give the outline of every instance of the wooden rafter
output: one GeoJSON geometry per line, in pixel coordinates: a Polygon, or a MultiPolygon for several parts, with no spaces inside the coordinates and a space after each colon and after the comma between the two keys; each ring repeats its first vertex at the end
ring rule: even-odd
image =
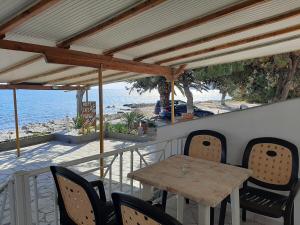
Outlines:
{"type": "Polygon", "coordinates": [[[6,22],[0,26],[0,35],[4,35],[8,32],[12,30],[30,19],[35,16],[52,6],[58,2],[60,1],[58,0],[41,0],[36,4],[24,11],[17,15],[13,18],[6,22]]]}
{"type": "Polygon", "coordinates": [[[95,54],[78,51],[46,46],[13,41],[4,40],[0,40],[0,48],[5,49],[28,52],[39,53],[44,54],[47,62],[51,63],[55,63],[69,65],[98,68],[101,63],[105,69],[117,70],[127,72],[143,73],[147,74],[156,75],[172,76],[172,69],[169,67],[146,63],[136,62],[135,61],[116,58],[109,56],[95,54]]]}
{"type": "Polygon", "coordinates": [[[66,39],[59,43],[57,46],[66,48],[67,47],[68,47],[75,42],[92,35],[94,34],[105,30],[122,22],[131,18],[152,8],[166,1],[167,0],[148,0],[134,6],[123,12],[117,15],[116,16],[98,24],[95,26],[80,33],[66,39]]]}
{"type": "Polygon", "coordinates": [[[0,75],[13,71],[25,66],[29,65],[38,61],[42,59],[43,59],[43,55],[36,55],[38,56],[34,56],[21,61],[22,62],[19,62],[11,66],[9,66],[5,68],[0,71],[0,75]]]}
{"type": "Polygon", "coordinates": [[[163,30],[145,37],[132,41],[105,51],[104,54],[109,55],[131,48],[150,42],[156,40],[169,36],[173,34],[181,32],[185,30],[190,29],[196,26],[212,21],[239,11],[258,4],[265,2],[269,0],[248,0],[242,2],[218,11],[201,17],[197,18],[191,20],[180,24],[171,28],[163,30]]]}
{"type": "Polygon", "coordinates": [[[94,74],[95,74],[99,71],[97,70],[91,70],[93,71],[88,71],[86,72],[73,75],[69,76],[62,77],[60,78],[47,81],[48,84],[53,84],[63,82],[70,80],[76,79],[88,76],[94,74]]]}
{"type": "Polygon", "coordinates": [[[189,53],[161,60],[156,62],[158,64],[162,64],[183,59],[208,53],[233,47],[261,40],[274,37],[292,32],[300,30],[300,24],[297,25],[278,30],[259,35],[254,36],[239,40],[230,42],[216,46],[191,52],[189,53]]]}
{"type": "MultiPolygon", "coordinates": [[[[68,85],[85,85],[95,81],[95,82],[98,81],[98,75],[97,77],[88,79],[87,80],[79,81],[68,83],[68,85]]],[[[112,77],[119,76],[123,74],[127,74],[124,72],[120,72],[118,73],[112,74],[105,76],[103,76],[103,78],[112,77]]],[[[95,72],[91,74],[99,75],[97,74],[98,70],[95,72]]]]}
{"type": "Polygon", "coordinates": [[[38,84],[34,85],[30,84],[16,84],[14,85],[0,85],[0,90],[5,89],[16,89],[33,90],[76,90],[85,89],[85,87],[79,86],[66,86],[68,85],[60,86],[46,86],[38,84]]]}
{"type": "Polygon", "coordinates": [[[26,82],[32,80],[41,78],[53,75],[57,75],[55,74],[59,73],[75,68],[75,66],[64,66],[64,67],[52,70],[38,74],[28,77],[17,79],[10,81],[11,84],[16,84],[26,82]]]}
{"type": "Polygon", "coordinates": [[[140,61],[157,56],[183,49],[206,43],[221,38],[232,35],[252,29],[263,26],[271,24],[292,18],[300,15],[300,8],[297,8],[297,9],[272,17],[262,20],[230,29],[201,38],[191,41],[180,44],[167,48],[150,53],[135,58],[136,61],[140,61]]]}

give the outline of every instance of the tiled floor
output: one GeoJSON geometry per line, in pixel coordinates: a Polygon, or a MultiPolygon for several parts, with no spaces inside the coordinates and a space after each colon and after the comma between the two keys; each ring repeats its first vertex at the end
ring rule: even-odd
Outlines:
{"type": "MultiPolygon", "coordinates": [[[[197,225],[198,216],[197,213],[197,204],[193,202],[190,202],[190,204],[185,204],[184,216],[184,220],[183,225],[197,225]]],[[[254,218],[253,214],[248,217],[247,222],[241,222],[241,225],[277,225],[282,224],[272,221],[266,221],[267,218],[257,217],[256,215],[254,218]]],[[[169,198],[167,204],[167,213],[176,218],[176,196],[169,198]]],[[[230,210],[229,206],[228,208],[225,223],[225,225],[231,225],[230,210]]],[[[219,211],[218,207],[215,211],[215,223],[213,224],[218,224],[219,211]]]]}

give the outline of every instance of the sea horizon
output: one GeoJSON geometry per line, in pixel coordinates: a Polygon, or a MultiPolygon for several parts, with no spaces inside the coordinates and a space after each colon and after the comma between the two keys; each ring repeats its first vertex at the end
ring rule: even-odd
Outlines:
{"type": "MultiPolygon", "coordinates": [[[[19,125],[22,126],[33,123],[41,123],[65,118],[66,116],[71,117],[76,117],[76,91],[60,91],[56,90],[51,91],[21,90],[17,90],[17,101],[18,107],[19,125]]],[[[123,83],[123,85],[104,85],[104,114],[112,114],[116,113],[122,109],[124,104],[146,104],[155,103],[159,99],[159,95],[157,91],[148,92],[141,95],[134,91],[129,94],[129,92],[126,88],[127,83],[123,83]]],[[[14,116],[13,95],[12,90],[0,90],[0,130],[10,130],[15,128],[14,116]]],[[[194,101],[220,100],[221,96],[218,90],[212,90],[200,92],[193,90],[194,97],[194,101]]],[[[90,101],[96,101],[98,105],[98,88],[92,88],[89,92],[88,96],[90,101]]],[[[177,89],[175,99],[186,101],[186,99],[177,89]]],[[[85,101],[85,95],[83,100],[85,101]]]]}

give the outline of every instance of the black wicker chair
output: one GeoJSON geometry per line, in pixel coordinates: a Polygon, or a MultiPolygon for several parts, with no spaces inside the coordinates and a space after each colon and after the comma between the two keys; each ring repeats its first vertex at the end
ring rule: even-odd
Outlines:
{"type": "MultiPolygon", "coordinates": [[[[265,137],[251,140],[246,147],[243,158],[242,167],[251,169],[253,173],[252,177],[248,179],[248,181],[244,183],[243,187],[240,191],[240,206],[242,209],[242,220],[246,222],[246,212],[249,211],[266,216],[277,218],[283,217],[284,221],[284,225],[294,225],[294,199],[299,189],[298,173],[299,163],[298,150],[295,145],[287,141],[277,138],[265,137]],[[272,192],[275,191],[288,191],[290,195],[285,195],[272,192]],[[250,186],[247,184],[250,183],[257,185],[256,187],[250,186]],[[259,189],[259,186],[265,189],[259,189]]],[[[223,225],[224,223],[226,208],[226,202],[222,204],[221,209],[219,225],[223,225]]]]}
{"type": "MultiPolygon", "coordinates": [[[[222,163],[226,163],[226,156],[227,152],[226,145],[226,140],[225,136],[215,131],[209,130],[196,130],[198,131],[191,132],[188,136],[185,145],[184,150],[184,154],[189,156],[203,159],[222,163]]],[[[167,191],[163,191],[162,202],[162,207],[165,211],[166,205],[167,195],[167,191]]],[[[211,220],[210,224],[213,225],[214,221],[214,208],[211,208],[211,217],[210,215],[211,220]]],[[[189,203],[189,199],[186,199],[186,202],[189,203]]]]}
{"type": "Polygon", "coordinates": [[[117,224],[120,225],[137,225],[135,224],[142,225],[182,225],[177,220],[162,211],[149,203],[129,195],[124,194],[120,193],[112,193],[112,197],[115,208],[117,224]]]}
{"type": "Polygon", "coordinates": [[[114,208],[112,202],[107,202],[106,199],[104,188],[102,181],[97,181],[89,182],[80,176],[73,172],[65,168],[56,166],[51,166],[50,168],[54,178],[57,190],[58,196],[58,203],[60,211],[60,224],[67,225],[85,224],[88,225],[109,225],[116,224],[115,221],[114,208]],[[97,187],[99,192],[100,198],[99,197],[94,187],[97,187]]]}

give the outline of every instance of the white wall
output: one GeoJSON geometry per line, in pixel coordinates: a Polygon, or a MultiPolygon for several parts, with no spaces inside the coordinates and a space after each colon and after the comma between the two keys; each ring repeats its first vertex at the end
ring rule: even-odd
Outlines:
{"type": "MultiPolygon", "coordinates": [[[[202,129],[210,129],[215,130],[225,135],[227,142],[227,161],[230,163],[241,163],[241,161],[244,149],[250,139],[267,136],[281,138],[289,141],[295,144],[300,151],[300,98],[292,100],[258,107],[252,108],[246,110],[217,115],[209,117],[186,122],[178,123],[173,126],[160,127],[158,130],[157,137],[172,137],[188,135],[192,131],[202,129]]],[[[300,193],[296,199],[295,224],[300,224],[300,193]]]]}

